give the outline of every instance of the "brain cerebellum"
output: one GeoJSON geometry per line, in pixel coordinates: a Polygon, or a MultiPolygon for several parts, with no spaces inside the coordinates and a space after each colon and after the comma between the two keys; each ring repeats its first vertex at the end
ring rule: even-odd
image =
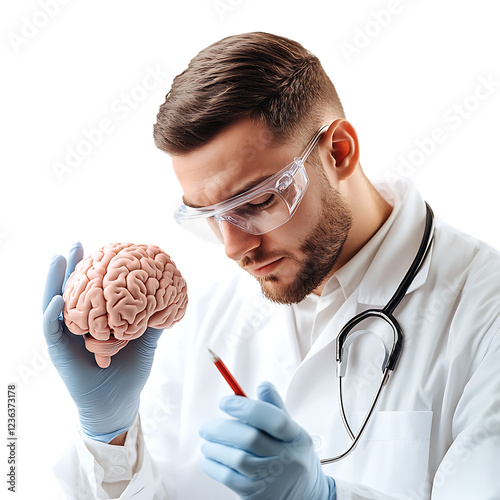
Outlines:
{"type": "Polygon", "coordinates": [[[184,316],[188,300],[186,283],[170,257],[161,249],[154,245],[123,243],[113,243],[105,246],[79,262],[66,284],[64,294],[64,319],[68,329],[73,333],[85,336],[86,348],[94,353],[99,366],[106,367],[110,362],[110,357],[132,340],[142,335],[148,326],[158,328],[169,328],[184,316]]]}

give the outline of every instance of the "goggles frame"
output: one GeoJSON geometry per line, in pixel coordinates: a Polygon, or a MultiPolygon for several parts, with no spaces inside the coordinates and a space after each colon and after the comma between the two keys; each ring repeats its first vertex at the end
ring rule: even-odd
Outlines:
{"type": "Polygon", "coordinates": [[[307,145],[302,154],[276,173],[249,190],[218,203],[204,207],[196,208],[181,204],[174,214],[175,221],[188,229],[189,224],[198,220],[207,219],[207,229],[215,236],[212,229],[208,228],[208,220],[213,218],[219,225],[223,220],[234,225],[243,231],[252,234],[264,234],[286,223],[294,214],[300,204],[308,186],[308,178],[304,168],[305,185],[300,194],[291,206],[287,202],[282,194],[295,180],[294,176],[303,168],[306,160],[318,142],[321,136],[331,124],[326,124],[319,129],[307,145]],[[266,193],[275,193],[287,205],[289,212],[288,218],[270,229],[260,232],[255,232],[239,225],[229,216],[224,215],[266,193]]]}

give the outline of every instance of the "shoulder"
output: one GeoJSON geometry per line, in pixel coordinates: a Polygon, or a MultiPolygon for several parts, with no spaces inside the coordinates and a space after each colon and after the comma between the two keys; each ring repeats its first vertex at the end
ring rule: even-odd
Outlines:
{"type": "Polygon", "coordinates": [[[500,294],[500,252],[487,244],[449,225],[440,219],[436,217],[435,248],[433,254],[433,265],[441,266],[446,270],[450,270],[453,274],[463,273],[467,275],[468,281],[480,280],[487,284],[487,289],[497,290],[500,294]]]}
{"type": "MultiPolygon", "coordinates": [[[[257,300],[263,300],[258,283],[244,271],[235,268],[235,272],[226,273],[221,277],[204,283],[188,290],[189,299],[185,315],[168,333],[163,334],[158,356],[165,360],[169,359],[169,366],[174,362],[182,364],[188,354],[192,358],[198,344],[207,344],[221,336],[228,334],[244,313],[246,308],[251,307],[257,300]]],[[[181,372],[180,366],[176,371],[181,372]]]]}
{"type": "Polygon", "coordinates": [[[256,280],[240,269],[236,269],[233,271],[225,274],[217,279],[211,280],[191,291],[190,298],[193,304],[192,309],[201,308],[207,312],[209,310],[219,310],[223,308],[232,307],[242,301],[246,300],[250,296],[260,293],[260,288],[256,280]]]}
{"type": "Polygon", "coordinates": [[[500,252],[487,244],[450,226],[437,217],[434,247],[431,259],[431,268],[428,280],[428,286],[447,291],[447,298],[453,311],[457,330],[463,334],[467,330],[485,334],[496,324],[500,315],[500,252]]]}
{"type": "Polygon", "coordinates": [[[211,336],[215,335],[223,329],[232,326],[242,315],[247,308],[258,301],[262,301],[263,297],[259,285],[255,279],[239,268],[219,278],[205,283],[189,291],[189,300],[185,317],[180,323],[178,330],[182,330],[182,335],[196,336],[198,339],[207,335],[211,336]]]}

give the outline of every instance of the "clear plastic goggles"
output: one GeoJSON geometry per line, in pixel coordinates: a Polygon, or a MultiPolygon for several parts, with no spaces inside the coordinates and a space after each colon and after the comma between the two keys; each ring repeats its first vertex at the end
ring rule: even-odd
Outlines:
{"type": "Polygon", "coordinates": [[[298,207],[307,189],[308,179],[304,164],[309,155],[316,145],[322,134],[330,125],[324,125],[318,131],[306,147],[302,154],[281,170],[250,190],[219,203],[207,207],[195,208],[182,204],[174,215],[175,220],[181,225],[195,234],[207,240],[223,242],[222,222],[226,222],[250,234],[261,235],[279,227],[291,219],[298,207]]]}

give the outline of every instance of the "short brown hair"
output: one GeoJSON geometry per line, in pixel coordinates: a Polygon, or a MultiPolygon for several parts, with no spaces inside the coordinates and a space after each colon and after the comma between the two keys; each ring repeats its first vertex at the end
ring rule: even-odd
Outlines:
{"type": "Polygon", "coordinates": [[[186,154],[206,144],[225,128],[240,120],[249,118],[265,123],[272,132],[284,141],[298,134],[309,135],[321,126],[326,111],[333,114],[334,118],[345,118],[344,111],[334,86],[321,65],[319,59],[294,40],[262,32],[254,32],[224,38],[204,49],[191,60],[187,69],[175,78],[165,101],[160,107],[154,127],[154,140],[158,148],[172,155],[186,154]]]}

